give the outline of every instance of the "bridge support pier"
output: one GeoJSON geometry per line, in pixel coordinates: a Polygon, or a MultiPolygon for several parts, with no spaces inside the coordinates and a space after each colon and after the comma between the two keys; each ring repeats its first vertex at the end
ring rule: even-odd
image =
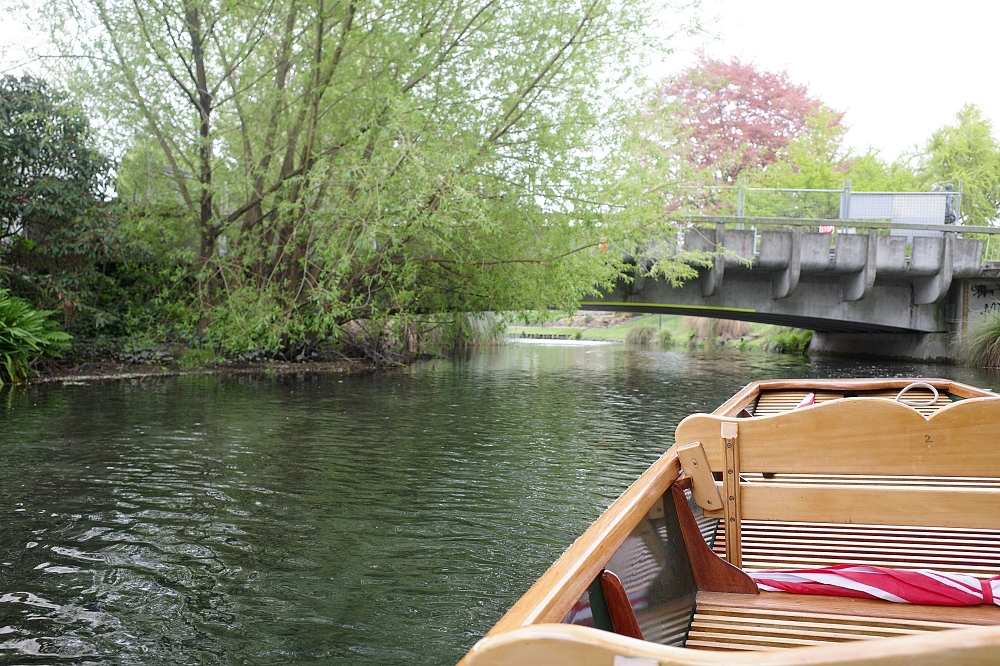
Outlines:
{"type": "Polygon", "coordinates": [[[958,355],[958,345],[954,335],[949,333],[840,333],[815,331],[809,349],[809,353],[857,357],[891,358],[910,360],[939,361],[954,361],[958,355]]]}

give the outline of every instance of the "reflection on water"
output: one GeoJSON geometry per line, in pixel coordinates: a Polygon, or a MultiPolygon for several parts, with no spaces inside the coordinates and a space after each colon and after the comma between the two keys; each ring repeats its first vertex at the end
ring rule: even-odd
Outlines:
{"type": "Polygon", "coordinates": [[[192,377],[140,382],[96,382],[84,386],[34,387],[9,396],[0,429],[0,663],[233,664],[315,663],[452,664],[483,634],[563,549],[669,444],[675,423],[691,412],[711,410],[748,381],[766,377],[943,375],[994,388],[998,378],[950,367],[856,363],[765,355],[709,354],[628,350],[616,345],[519,345],[379,376],[306,375],[271,379],[192,377]]]}

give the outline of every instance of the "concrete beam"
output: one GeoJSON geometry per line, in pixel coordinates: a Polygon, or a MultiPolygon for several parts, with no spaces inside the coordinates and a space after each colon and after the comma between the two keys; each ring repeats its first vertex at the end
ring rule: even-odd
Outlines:
{"type": "MultiPolygon", "coordinates": [[[[781,265],[776,253],[787,245],[784,269],[770,273],[771,299],[783,299],[789,297],[797,288],[801,272],[801,240],[804,234],[797,229],[790,233],[784,232],[774,232],[770,239],[774,254],[774,258],[768,257],[772,264],[776,266],[781,265]]],[[[765,238],[762,233],[761,248],[761,264],[765,263],[764,254],[765,238]]]]}
{"type": "Polygon", "coordinates": [[[930,277],[915,279],[913,283],[913,305],[925,305],[938,303],[946,297],[951,285],[953,273],[953,265],[954,233],[946,233],[942,239],[921,237],[914,237],[911,259],[911,267],[915,267],[919,274],[923,273],[931,267],[936,267],[937,271],[930,277]],[[936,250],[938,256],[934,256],[936,250]]]}
{"type": "MultiPolygon", "coordinates": [[[[863,266],[859,271],[841,277],[842,300],[847,301],[857,301],[865,298],[870,294],[874,285],[878,264],[877,257],[878,245],[877,240],[878,236],[875,230],[870,230],[867,237],[858,235],[853,237],[857,241],[862,241],[864,256],[863,266]]],[[[838,239],[837,256],[839,260],[841,253],[841,243],[851,237],[846,236],[838,239]]]]}
{"type": "MultiPolygon", "coordinates": [[[[702,292],[702,296],[707,298],[717,294],[721,286],[724,275],[725,267],[725,258],[717,255],[714,259],[713,266],[702,272],[699,278],[701,283],[702,292]]],[[[724,225],[718,224],[713,234],[711,251],[718,252],[721,248],[720,246],[724,238],[725,230],[724,225]]]]}

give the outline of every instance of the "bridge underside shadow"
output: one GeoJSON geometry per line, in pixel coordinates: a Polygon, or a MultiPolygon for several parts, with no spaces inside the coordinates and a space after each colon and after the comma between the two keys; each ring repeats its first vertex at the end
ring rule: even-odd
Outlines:
{"type": "Polygon", "coordinates": [[[862,299],[846,300],[844,284],[836,275],[801,275],[794,291],[781,298],[775,297],[776,285],[769,272],[739,267],[726,270],[725,280],[721,280],[710,270],[702,270],[699,277],[674,288],[667,281],[638,277],[630,282],[622,281],[609,293],[581,304],[582,309],[696,316],[737,320],[795,327],[830,333],[877,333],[890,334],[913,333],[944,333],[948,331],[946,316],[948,298],[935,303],[919,304],[914,303],[914,285],[910,280],[893,278],[876,279],[862,299]]]}
{"type": "Polygon", "coordinates": [[[589,311],[604,311],[678,315],[734,320],[806,329],[822,332],[837,333],[870,333],[909,334],[922,332],[915,329],[882,325],[875,323],[835,320],[816,317],[782,313],[757,312],[753,309],[675,304],[659,304],[613,301],[586,301],[581,303],[581,309],[589,311]]]}

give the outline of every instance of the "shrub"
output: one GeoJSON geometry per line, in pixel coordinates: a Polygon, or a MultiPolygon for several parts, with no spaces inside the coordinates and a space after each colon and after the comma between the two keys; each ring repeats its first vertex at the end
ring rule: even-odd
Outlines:
{"type": "Polygon", "coordinates": [[[669,330],[664,329],[659,332],[659,344],[663,347],[668,348],[674,346],[675,342],[669,330]]]}
{"type": "Polygon", "coordinates": [[[656,337],[657,332],[655,328],[651,326],[636,326],[627,332],[625,340],[626,344],[634,344],[643,345],[648,344],[653,341],[656,337]]]}
{"type": "Polygon", "coordinates": [[[205,367],[217,364],[219,360],[214,351],[210,349],[202,348],[192,348],[183,352],[178,359],[178,364],[180,368],[187,369],[205,367]]]}
{"type": "Polygon", "coordinates": [[[749,324],[743,321],[696,317],[685,317],[683,324],[684,329],[690,331],[690,340],[692,344],[697,341],[704,342],[709,348],[722,347],[729,340],[740,338],[749,332],[749,324]]]}
{"type": "Polygon", "coordinates": [[[962,356],[968,364],[984,367],[1000,367],[1000,314],[986,315],[979,324],[975,326],[968,337],[963,343],[962,356]]]}
{"type": "Polygon", "coordinates": [[[766,346],[768,351],[779,353],[800,354],[804,354],[810,343],[813,335],[813,331],[798,329],[785,329],[775,335],[771,342],[766,346]]]}
{"type": "Polygon", "coordinates": [[[58,329],[57,323],[49,319],[50,311],[36,310],[25,300],[15,297],[11,297],[6,289],[0,289],[0,386],[8,382],[16,383],[27,378],[31,362],[44,354],[55,355],[68,343],[70,336],[58,329]]]}

